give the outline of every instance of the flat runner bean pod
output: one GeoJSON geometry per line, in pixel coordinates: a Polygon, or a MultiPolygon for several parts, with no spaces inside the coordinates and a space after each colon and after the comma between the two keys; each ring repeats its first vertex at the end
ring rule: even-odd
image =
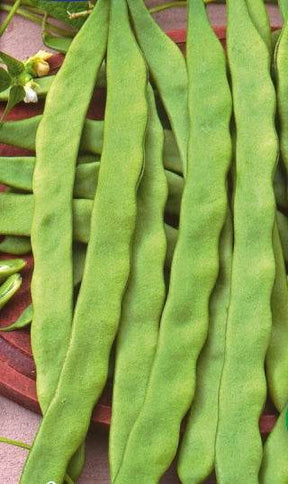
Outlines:
{"type": "Polygon", "coordinates": [[[203,482],[213,471],[215,464],[215,447],[219,413],[219,394],[225,355],[227,318],[230,296],[233,241],[233,230],[231,214],[229,212],[220,240],[220,268],[218,278],[210,302],[210,320],[207,341],[200,355],[197,365],[197,380],[195,396],[189,415],[189,419],[180,450],[178,465],[179,473],[182,483],[203,482]]]}
{"type": "Polygon", "coordinates": [[[0,287],[0,309],[2,309],[10,300],[18,290],[20,287],[22,283],[22,279],[21,275],[17,273],[17,274],[10,275],[7,279],[0,287]]]}
{"type": "Polygon", "coordinates": [[[107,377],[111,347],[115,338],[121,312],[121,304],[130,271],[130,250],[136,219],[136,193],[142,173],[144,158],[143,148],[147,121],[147,104],[146,95],[147,79],[146,66],[133,36],[130,26],[126,0],[111,0],[108,48],[107,57],[107,81],[108,85],[103,153],[101,160],[98,185],[91,218],[91,235],[88,246],[82,283],[75,308],[71,338],[56,393],[43,419],[21,478],[21,484],[45,484],[49,481],[61,484],[69,460],[83,441],[87,433],[93,408],[103,390],[107,377]]]}
{"type": "Polygon", "coordinates": [[[288,469],[287,458],[288,435],[287,426],[286,413],[288,409],[287,404],[276,421],[278,422],[276,424],[265,443],[261,470],[260,473],[260,480],[261,484],[286,484],[287,482],[288,469]]]}
{"type": "Polygon", "coordinates": [[[281,13],[284,21],[286,21],[288,18],[288,1],[286,0],[278,0],[278,4],[280,8],[281,13]]]}
{"type": "MultiPolygon", "coordinates": [[[[86,255],[86,246],[80,243],[74,242],[73,247],[73,282],[75,287],[81,282],[83,274],[84,266],[86,255]]],[[[8,332],[13,331],[17,329],[21,329],[28,326],[32,322],[33,312],[33,305],[31,304],[25,308],[25,309],[16,321],[10,325],[5,327],[0,328],[0,331],[8,332]]]]}
{"type": "MultiPolygon", "coordinates": [[[[288,67],[288,58],[287,54],[288,44],[288,22],[286,21],[283,27],[274,52],[274,69],[276,78],[276,82],[277,104],[279,121],[280,131],[280,150],[286,173],[286,178],[288,173],[288,108],[287,103],[288,83],[287,79],[288,67]]],[[[284,9],[284,2],[283,7],[284,9]]]]}
{"type": "Polygon", "coordinates": [[[268,351],[266,357],[266,368],[269,391],[270,396],[277,410],[281,412],[288,401],[288,380],[287,376],[288,360],[287,348],[288,344],[288,294],[287,279],[281,243],[277,223],[275,223],[273,235],[273,242],[276,267],[276,276],[271,298],[272,314],[273,321],[271,338],[268,351]]]}
{"type": "Polygon", "coordinates": [[[122,460],[129,434],[143,404],[157,344],[160,319],[165,300],[166,292],[164,277],[164,265],[166,253],[166,239],[163,220],[165,206],[168,190],[163,164],[163,152],[164,136],[162,127],[157,114],[153,91],[149,84],[147,95],[148,99],[148,122],[145,145],[145,168],[137,196],[137,218],[132,251],[131,273],[127,289],[122,306],[122,311],[117,340],[116,358],[113,389],[112,416],[109,451],[110,458],[111,480],[115,478],[122,460]]]}
{"type": "Polygon", "coordinates": [[[285,215],[278,211],[277,211],[276,215],[277,219],[277,222],[280,238],[283,254],[286,265],[288,262],[288,219],[285,215]]]}
{"type": "Polygon", "coordinates": [[[17,329],[22,329],[26,327],[31,324],[33,315],[33,308],[32,304],[28,305],[16,321],[10,325],[5,327],[1,327],[0,330],[2,332],[8,332],[13,331],[17,329]]]}
{"type": "Polygon", "coordinates": [[[269,17],[263,0],[246,0],[246,2],[249,14],[252,21],[259,34],[262,38],[266,45],[271,55],[272,51],[272,42],[270,24],[269,17]]]}
{"type": "Polygon", "coordinates": [[[259,418],[266,398],[266,383],[264,369],[264,361],[269,342],[272,323],[270,301],[275,275],[275,266],[272,239],[275,212],[274,197],[271,180],[275,169],[278,151],[278,146],[274,123],[275,110],[276,106],[274,89],[270,75],[270,56],[266,45],[253,24],[245,0],[228,0],[228,28],[227,33],[228,59],[231,72],[236,128],[236,183],[234,199],[234,235],[235,239],[232,270],[232,287],[228,318],[226,354],[220,393],[220,413],[216,443],[216,477],[224,484],[233,482],[257,484],[262,454],[262,447],[259,429],[259,418]]]}
{"type": "Polygon", "coordinates": [[[178,47],[174,43],[163,31],[157,24],[147,9],[143,0],[128,0],[129,9],[131,14],[137,39],[142,50],[149,69],[167,113],[178,147],[182,164],[182,169],[185,174],[187,165],[187,148],[189,128],[189,119],[187,105],[187,71],[184,58],[178,47]]]}
{"type": "MultiPolygon", "coordinates": [[[[2,124],[0,132],[0,142],[33,151],[35,151],[36,132],[42,119],[43,115],[33,116],[33,117],[15,121],[9,121],[2,124]]],[[[79,150],[97,155],[101,154],[103,145],[103,132],[104,126],[103,121],[96,121],[88,119],[85,119],[79,150]]]]}
{"type": "Polygon", "coordinates": [[[24,255],[30,253],[32,250],[30,238],[26,237],[16,236],[6,236],[0,243],[0,252],[15,255],[24,255]]]}
{"type": "Polygon", "coordinates": [[[0,282],[1,282],[10,276],[20,271],[24,268],[26,264],[25,260],[21,259],[5,259],[0,261],[0,282]]]}
{"type": "Polygon", "coordinates": [[[229,129],[232,104],[229,86],[227,78],[224,52],[207,19],[203,0],[193,0],[189,5],[188,46],[189,112],[191,121],[188,154],[189,162],[181,207],[179,235],[172,263],[169,291],[161,320],[157,350],[143,407],[130,435],[120,470],[113,482],[118,484],[134,483],[137,475],[137,483],[156,483],[169,466],[177,451],[181,421],[190,407],[195,391],[196,361],[207,336],[209,313],[209,298],[217,278],[219,266],[219,236],[225,221],[227,206],[226,178],[231,159],[231,139],[229,129]]]}
{"type": "MultiPolygon", "coordinates": [[[[7,185],[11,187],[30,192],[32,191],[32,181],[35,164],[35,158],[31,157],[0,157],[0,183],[7,185]]],[[[89,160],[86,164],[86,158],[82,164],[82,157],[79,157],[76,169],[74,188],[74,198],[94,199],[98,180],[98,175],[101,162],[89,160]]],[[[170,215],[179,216],[181,200],[184,182],[182,177],[172,171],[166,169],[165,172],[169,187],[169,198],[167,202],[166,210],[170,215]]],[[[1,251],[1,242],[0,249],[1,251]]]]}
{"type": "MultiPolygon", "coordinates": [[[[73,192],[76,164],[84,124],[99,70],[106,52],[107,45],[109,5],[106,0],[99,0],[93,12],[74,39],[62,65],[47,95],[43,116],[38,127],[36,137],[36,164],[33,177],[34,209],[31,233],[31,241],[34,260],[34,267],[31,288],[33,307],[33,323],[31,327],[31,341],[37,376],[36,381],[37,394],[42,412],[45,413],[55,393],[70,339],[74,307],[72,246],[73,240],[73,192]],[[58,237],[56,248],[54,241],[58,237]],[[61,227],[61,237],[58,236],[61,227]]],[[[83,445],[75,456],[68,469],[68,473],[75,481],[83,467],[84,455],[83,445]]]]}

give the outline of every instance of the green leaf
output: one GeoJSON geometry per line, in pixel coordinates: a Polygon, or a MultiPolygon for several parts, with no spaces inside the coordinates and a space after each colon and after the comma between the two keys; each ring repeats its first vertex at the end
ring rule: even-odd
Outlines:
{"type": "Polygon", "coordinates": [[[9,88],[11,84],[12,80],[10,76],[5,69],[0,67],[0,92],[2,92],[9,88]]]}
{"type": "Polygon", "coordinates": [[[7,115],[13,108],[15,105],[24,100],[26,94],[25,93],[25,89],[21,86],[12,86],[6,107],[1,119],[1,124],[7,115]]]}
{"type": "Polygon", "coordinates": [[[62,53],[67,53],[73,39],[72,38],[64,37],[59,37],[51,35],[45,32],[44,31],[42,36],[43,40],[43,43],[48,47],[62,53]]]}
{"type": "Polygon", "coordinates": [[[0,59],[7,67],[9,74],[13,77],[18,77],[25,69],[24,63],[12,57],[5,53],[0,51],[0,59]]]}
{"type": "Polygon", "coordinates": [[[82,17],[75,19],[70,19],[68,13],[80,12],[88,9],[88,2],[74,1],[62,1],[40,0],[31,0],[30,4],[35,6],[45,11],[51,16],[55,18],[63,21],[67,24],[76,29],[79,30],[87,18],[88,17],[82,17]]]}

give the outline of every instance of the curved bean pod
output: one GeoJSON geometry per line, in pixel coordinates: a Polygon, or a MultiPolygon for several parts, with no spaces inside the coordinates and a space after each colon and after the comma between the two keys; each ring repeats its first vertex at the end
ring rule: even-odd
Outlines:
{"type": "Polygon", "coordinates": [[[273,242],[276,266],[276,276],[271,298],[272,314],[273,321],[271,338],[268,351],[266,357],[266,368],[268,384],[270,395],[275,406],[280,413],[283,409],[288,401],[288,380],[287,376],[288,360],[287,348],[288,342],[288,294],[287,279],[281,244],[277,224],[275,224],[273,235],[273,242]]]}
{"type": "MultiPolygon", "coordinates": [[[[43,117],[43,115],[33,116],[33,117],[15,121],[9,121],[2,124],[0,132],[0,142],[33,151],[35,151],[36,132],[43,117]]],[[[103,135],[104,125],[103,121],[97,121],[86,119],[84,125],[79,148],[82,151],[98,155],[102,153],[103,143],[103,135]]]]}
{"type": "Polygon", "coordinates": [[[272,51],[272,42],[270,24],[269,17],[263,0],[246,0],[246,2],[249,14],[252,21],[259,34],[262,38],[266,45],[271,55],[272,51]]]}
{"type": "MultiPolygon", "coordinates": [[[[93,12],[74,39],[63,63],[47,95],[43,116],[38,127],[36,137],[36,164],[33,177],[34,209],[31,233],[31,240],[34,259],[34,267],[31,288],[33,307],[33,323],[31,327],[31,341],[37,376],[36,381],[37,394],[42,411],[44,415],[55,393],[70,339],[74,307],[72,246],[73,238],[73,192],[76,164],[83,128],[99,70],[106,52],[107,45],[109,6],[106,0],[99,0],[93,12]],[[59,234],[59,226],[63,232],[57,243],[56,251],[54,241],[59,234]],[[63,135],[67,141],[63,143],[63,135]]],[[[68,470],[73,479],[77,478],[83,466],[84,456],[83,446],[75,456],[68,470]]]]}
{"type": "Polygon", "coordinates": [[[101,394],[107,378],[110,351],[115,337],[120,317],[122,300],[130,270],[130,247],[136,222],[136,194],[143,167],[143,146],[147,121],[147,109],[146,92],[147,80],[146,67],[130,28],[126,0],[111,0],[107,64],[108,92],[105,119],[104,144],[100,167],[99,179],[91,219],[91,236],[89,241],[83,278],[74,314],[71,338],[56,393],[43,419],[21,478],[21,484],[34,482],[45,484],[51,480],[58,484],[62,482],[69,459],[83,441],[88,430],[93,407],[101,394]],[[79,364],[83,350],[86,356],[83,365],[79,364]],[[125,110],[119,108],[120,104],[125,106],[125,110]],[[91,333],[97,336],[91,339],[91,333]],[[77,412],[81,405],[81,413],[77,412]],[[75,420],[75,412],[79,413],[75,420]]]}
{"type": "Polygon", "coordinates": [[[288,472],[287,456],[288,436],[286,414],[288,408],[286,405],[277,420],[276,424],[265,443],[261,470],[260,473],[260,480],[261,484],[286,484],[288,472]]]}
{"type": "Polygon", "coordinates": [[[172,263],[169,291],[161,320],[157,350],[143,407],[130,435],[120,470],[113,482],[120,484],[134,483],[137,475],[137,483],[156,483],[170,464],[177,450],[181,421],[188,410],[194,397],[196,361],[207,336],[209,313],[209,298],[217,278],[219,263],[218,245],[220,233],[225,221],[227,205],[226,179],[231,157],[231,141],[229,129],[232,104],[229,86],[227,78],[224,52],[207,19],[202,0],[193,0],[189,5],[188,50],[189,108],[191,121],[197,119],[197,123],[191,122],[187,176],[181,206],[179,235],[172,263]]]}
{"type": "Polygon", "coordinates": [[[258,421],[266,398],[266,383],[264,369],[265,354],[268,348],[272,322],[270,303],[275,274],[275,267],[272,238],[275,213],[274,196],[271,182],[277,160],[278,146],[274,123],[275,110],[276,106],[275,93],[270,75],[270,57],[267,47],[250,18],[246,2],[242,0],[228,0],[228,57],[231,73],[237,135],[236,146],[236,182],[234,202],[234,225],[235,241],[233,258],[231,298],[228,317],[226,354],[220,393],[220,413],[216,444],[216,476],[222,483],[241,482],[257,483],[262,454],[262,447],[258,421]],[[262,142],[264,132],[266,141],[262,142]],[[259,183],[253,183],[257,179],[259,183]]]}
{"type": "Polygon", "coordinates": [[[26,261],[22,259],[5,259],[0,261],[0,282],[1,282],[6,279],[10,276],[20,271],[25,267],[26,263],[26,261]]]}
{"type": "Polygon", "coordinates": [[[131,273],[126,293],[123,302],[117,342],[113,392],[112,416],[109,451],[110,458],[111,480],[115,478],[122,460],[128,437],[143,404],[157,344],[160,319],[165,300],[166,292],[164,277],[164,265],[166,253],[166,239],[163,221],[164,209],[167,196],[167,183],[162,160],[164,139],[163,130],[157,114],[153,91],[149,84],[147,95],[148,99],[148,122],[145,146],[145,168],[137,196],[137,219],[132,252],[131,273]]]}
{"type": "Polygon", "coordinates": [[[0,252],[15,255],[24,255],[30,253],[32,250],[30,238],[26,237],[18,236],[5,236],[4,241],[3,239],[0,243],[0,252]]]}
{"type": "Polygon", "coordinates": [[[281,244],[284,258],[286,265],[288,262],[288,219],[285,215],[278,211],[277,211],[276,215],[277,219],[277,223],[280,237],[281,244]]]}
{"type": "Polygon", "coordinates": [[[7,279],[0,287],[0,309],[2,309],[10,300],[20,287],[22,283],[22,279],[21,275],[17,273],[10,276],[7,279]]]}
{"type": "Polygon", "coordinates": [[[187,71],[184,58],[178,47],[163,31],[157,24],[147,9],[143,0],[128,0],[128,4],[137,38],[154,81],[165,108],[176,139],[182,163],[182,168],[185,174],[187,165],[187,148],[189,128],[189,119],[187,105],[187,71]]]}
{"type": "Polygon", "coordinates": [[[8,332],[13,331],[17,329],[22,329],[26,327],[31,324],[32,320],[33,312],[33,305],[28,305],[16,321],[10,325],[5,327],[1,327],[0,330],[2,332],[8,332]]]}
{"type": "Polygon", "coordinates": [[[215,464],[215,449],[216,437],[219,415],[219,394],[225,355],[226,341],[226,329],[230,297],[233,241],[233,231],[231,214],[229,212],[220,240],[220,268],[218,278],[210,302],[210,320],[207,340],[197,363],[197,380],[195,396],[190,412],[187,426],[180,450],[178,465],[179,473],[182,483],[203,482],[213,471],[215,464]]]}

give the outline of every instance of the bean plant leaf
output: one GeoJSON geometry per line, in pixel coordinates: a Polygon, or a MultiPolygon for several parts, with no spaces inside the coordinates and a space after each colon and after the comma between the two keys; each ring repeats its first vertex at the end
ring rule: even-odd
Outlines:
{"type": "Polygon", "coordinates": [[[29,4],[34,6],[45,11],[51,16],[64,22],[77,30],[79,30],[85,21],[87,17],[80,17],[76,19],[70,19],[68,12],[73,13],[84,11],[88,9],[88,1],[69,1],[57,1],[57,2],[49,0],[30,0],[29,4]]]}
{"type": "Polygon", "coordinates": [[[59,37],[49,34],[48,33],[44,31],[42,35],[43,43],[48,47],[62,53],[67,53],[73,39],[66,37],[59,37]]]}
{"type": "Polygon", "coordinates": [[[0,69],[0,92],[2,92],[6,90],[10,87],[12,80],[10,76],[5,69],[1,68],[0,69]]]}
{"type": "Polygon", "coordinates": [[[13,108],[15,105],[24,100],[26,94],[24,89],[23,86],[18,85],[12,86],[10,91],[8,101],[5,109],[1,119],[1,124],[7,115],[13,108]]]}
{"type": "Polygon", "coordinates": [[[21,75],[24,72],[25,68],[24,63],[16,59],[5,53],[0,51],[0,59],[7,67],[9,74],[13,77],[17,77],[21,75]]]}

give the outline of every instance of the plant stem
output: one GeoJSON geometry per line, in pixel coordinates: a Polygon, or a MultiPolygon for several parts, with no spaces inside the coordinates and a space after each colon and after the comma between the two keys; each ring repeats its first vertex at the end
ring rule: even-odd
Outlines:
{"type": "MultiPolygon", "coordinates": [[[[32,446],[23,442],[10,439],[9,439],[5,437],[0,437],[0,443],[4,443],[5,444],[14,446],[27,450],[31,451],[32,446]]],[[[65,476],[65,480],[67,484],[74,484],[74,482],[67,473],[65,476]]]]}
{"type": "Polygon", "coordinates": [[[172,8],[185,7],[187,6],[187,1],[185,0],[180,0],[176,1],[173,1],[157,6],[148,10],[152,14],[172,8]]]}
{"type": "Polygon", "coordinates": [[[4,20],[0,28],[0,35],[1,37],[10,23],[17,10],[21,3],[21,0],[16,0],[14,4],[11,6],[10,11],[4,20]]]}
{"type": "Polygon", "coordinates": [[[24,449],[29,450],[31,449],[31,446],[25,443],[20,441],[16,441],[11,439],[9,439],[5,437],[0,437],[0,443],[2,443],[19,447],[24,449]]]}
{"type": "MultiPolygon", "coordinates": [[[[46,23],[47,27],[52,34],[52,32],[54,33],[62,36],[74,38],[75,33],[70,30],[68,30],[58,27],[55,25],[51,23],[46,23]]],[[[37,15],[33,14],[25,9],[23,8],[19,8],[17,12],[17,15],[21,16],[37,24],[42,25],[42,18],[41,18],[37,15]]],[[[8,12],[8,16],[6,17],[5,22],[8,17],[15,4],[14,4],[12,8],[10,5],[6,4],[0,4],[0,10],[7,12],[8,12]]],[[[4,25],[4,21],[3,24],[1,25],[4,25]]]]}

